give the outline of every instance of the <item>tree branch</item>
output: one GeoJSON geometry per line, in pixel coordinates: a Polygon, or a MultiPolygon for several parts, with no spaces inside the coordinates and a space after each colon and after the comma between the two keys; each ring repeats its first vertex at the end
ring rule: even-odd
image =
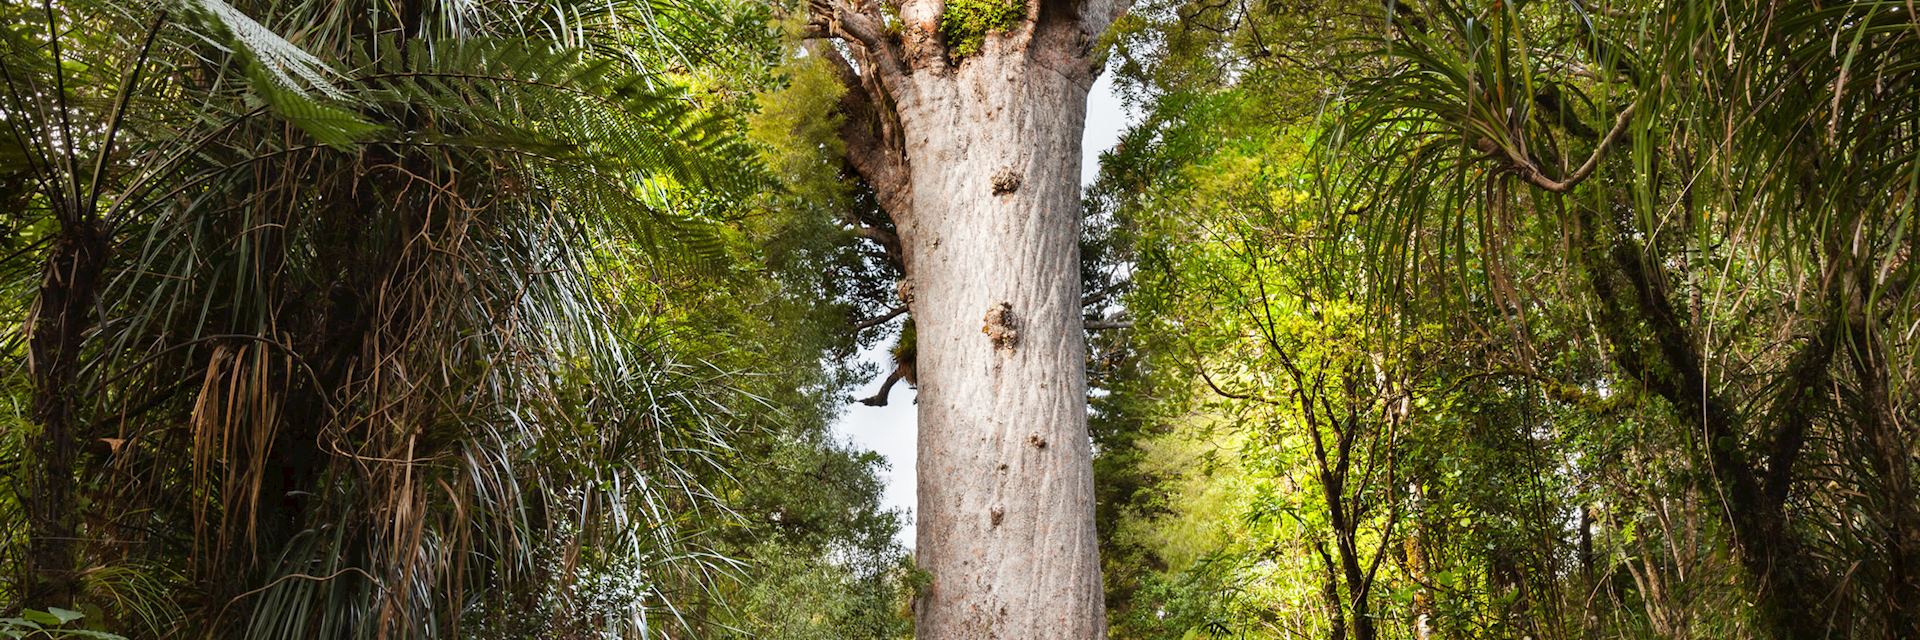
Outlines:
{"type": "Polygon", "coordinates": [[[861,224],[855,230],[856,235],[873,241],[892,251],[897,249],[899,245],[899,240],[896,234],[869,225],[861,224]]]}
{"type": "MultiPolygon", "coordinates": [[[[886,85],[872,78],[861,76],[839,50],[822,40],[808,42],[808,51],[827,61],[846,90],[838,108],[844,119],[840,128],[840,136],[846,147],[848,163],[874,192],[882,210],[897,223],[909,212],[909,172],[897,118],[893,112],[886,85]]],[[[857,230],[864,236],[876,239],[891,250],[899,244],[870,235],[871,226],[861,225],[857,230]]]]}
{"type": "Polygon", "coordinates": [[[905,92],[908,70],[901,58],[900,45],[887,30],[884,20],[873,5],[869,4],[857,8],[848,4],[848,0],[808,0],[808,25],[816,30],[815,34],[842,40],[865,54],[863,67],[880,80],[888,91],[905,92]]]}
{"type": "Polygon", "coordinates": [[[1274,406],[1282,406],[1278,402],[1262,397],[1248,393],[1236,393],[1225,390],[1215,382],[1207,371],[1205,364],[1200,357],[1196,348],[1188,343],[1187,348],[1194,358],[1194,368],[1206,385],[1216,394],[1224,398],[1239,400],[1253,401],[1274,406]]]}
{"type": "MultiPolygon", "coordinates": [[[[1625,131],[1638,105],[1634,104],[1621,111],[1616,117],[1614,125],[1600,141],[1583,164],[1568,175],[1558,180],[1548,177],[1534,161],[1519,150],[1500,144],[1499,149],[1506,158],[1512,170],[1533,185],[1554,193],[1566,193],[1592,175],[1602,158],[1625,131]]],[[[1491,142],[1483,140],[1483,144],[1491,146],[1491,142]]]]}
{"type": "Polygon", "coordinates": [[[1777,417],[1766,467],[1761,483],[1761,492],[1769,509],[1778,509],[1786,502],[1793,478],[1793,471],[1811,425],[1830,380],[1830,364],[1833,358],[1837,339],[1844,334],[1841,321],[1835,320],[1815,333],[1794,356],[1776,384],[1779,390],[1770,413],[1777,417]]]}
{"type": "Polygon", "coordinates": [[[899,363],[889,375],[879,390],[872,396],[858,401],[867,406],[881,407],[888,406],[891,390],[897,383],[909,375],[910,365],[906,363],[899,363]]]}
{"type": "Polygon", "coordinates": [[[1073,4],[1080,17],[1081,26],[1091,37],[1098,38],[1117,20],[1128,12],[1132,4],[1132,0],[1075,0],[1073,4]]]}
{"type": "Polygon", "coordinates": [[[879,316],[856,322],[852,325],[855,331],[863,330],[881,325],[907,312],[909,308],[905,305],[900,305],[879,316]]]}

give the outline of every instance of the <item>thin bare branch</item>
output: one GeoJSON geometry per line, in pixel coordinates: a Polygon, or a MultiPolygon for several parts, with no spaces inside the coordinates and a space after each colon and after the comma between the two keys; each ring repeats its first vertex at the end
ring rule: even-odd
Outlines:
{"type": "Polygon", "coordinates": [[[908,311],[907,305],[900,305],[881,315],[854,323],[853,328],[857,331],[879,326],[904,314],[908,311]]]}

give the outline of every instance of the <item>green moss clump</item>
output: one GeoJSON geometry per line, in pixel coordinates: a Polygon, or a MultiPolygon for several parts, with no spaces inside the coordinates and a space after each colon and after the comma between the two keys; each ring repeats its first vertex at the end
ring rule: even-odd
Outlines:
{"type": "Polygon", "coordinates": [[[951,57],[956,60],[979,53],[988,34],[1007,31],[1016,26],[1024,16],[1024,3],[1011,0],[947,0],[940,21],[940,29],[951,57]]]}

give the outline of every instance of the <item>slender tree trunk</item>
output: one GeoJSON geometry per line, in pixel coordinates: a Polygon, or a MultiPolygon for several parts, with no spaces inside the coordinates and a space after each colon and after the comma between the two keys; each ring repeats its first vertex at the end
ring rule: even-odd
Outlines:
{"type": "Polygon", "coordinates": [[[1767,635],[1784,640],[1824,638],[1826,620],[1837,614],[1830,598],[1832,577],[1817,573],[1805,547],[1793,536],[1785,506],[1794,477],[1794,469],[1819,399],[1815,394],[1827,384],[1834,347],[1829,328],[1820,329],[1795,353],[1780,380],[1781,394],[1774,399],[1772,448],[1764,469],[1752,461],[1744,446],[1739,415],[1708,379],[1703,359],[1682,317],[1669,299],[1668,274],[1618,220],[1604,220],[1590,207],[1577,206],[1586,278],[1601,307],[1602,326],[1614,365],[1670,404],[1675,418],[1702,438],[1711,500],[1723,503],[1735,553],[1756,596],[1758,618],[1767,635]]]}
{"type": "MultiPolygon", "coordinates": [[[[1330,460],[1318,431],[1320,427],[1309,417],[1307,426],[1315,444],[1314,452],[1320,471],[1322,496],[1335,542],[1340,576],[1346,587],[1346,604],[1351,613],[1352,640],[1375,640],[1376,632],[1368,608],[1370,581],[1359,556],[1357,537],[1359,514],[1346,503],[1346,474],[1351,462],[1352,442],[1347,434],[1337,432],[1337,445],[1330,460]]],[[[1358,425],[1349,425],[1346,429],[1357,429],[1358,425]]]]}
{"type": "Polygon", "coordinates": [[[1589,505],[1581,504],[1578,508],[1578,541],[1577,554],[1583,580],[1588,588],[1593,587],[1595,572],[1594,562],[1592,509],[1589,505]]]}
{"type": "Polygon", "coordinates": [[[915,327],[919,428],[917,565],[931,576],[918,601],[916,637],[928,640],[1091,640],[1105,635],[1086,406],[1085,345],[1079,275],[1079,168],[1087,95],[1097,71],[1092,44],[1125,6],[1113,0],[992,1],[944,20],[940,0],[905,0],[897,5],[897,21],[859,0],[824,0],[811,6],[817,36],[839,39],[858,62],[857,67],[824,46],[812,50],[835,61],[848,91],[842,133],[852,163],[896,224],[908,282],[902,287],[915,327]]]}
{"type": "MultiPolygon", "coordinates": [[[[1430,573],[1430,560],[1427,555],[1426,527],[1423,519],[1416,517],[1407,532],[1404,542],[1407,574],[1414,583],[1414,592],[1410,608],[1413,615],[1412,631],[1416,640],[1430,640],[1436,636],[1434,616],[1435,606],[1433,589],[1428,586],[1432,581],[1430,573]]],[[[1424,510],[1424,487],[1416,483],[1411,486],[1410,495],[1416,510],[1424,510]]]]}
{"type": "Polygon", "coordinates": [[[1325,574],[1322,586],[1322,595],[1328,607],[1330,616],[1328,636],[1329,640],[1346,640],[1346,631],[1345,604],[1340,594],[1339,583],[1339,572],[1323,541],[1316,544],[1316,550],[1322,561],[1325,574]]]}
{"type": "MultiPolygon", "coordinates": [[[[1911,638],[1920,633],[1920,521],[1920,496],[1915,495],[1907,438],[1901,435],[1888,389],[1888,369],[1877,327],[1864,318],[1870,311],[1864,295],[1856,290],[1852,297],[1856,315],[1847,334],[1847,351],[1859,388],[1853,403],[1854,434],[1867,466],[1878,485],[1880,515],[1885,532],[1886,584],[1878,596],[1885,620],[1884,638],[1911,638]]],[[[1868,273],[1857,276],[1861,282],[1872,276],[1868,273]]]]}
{"type": "Polygon", "coordinates": [[[1341,542],[1338,546],[1342,569],[1347,581],[1349,600],[1353,623],[1353,640],[1375,640],[1377,634],[1369,607],[1371,581],[1362,567],[1358,555],[1354,531],[1348,530],[1341,534],[1341,542]]]}
{"type": "Polygon", "coordinates": [[[72,517],[72,491],[81,417],[76,406],[81,394],[76,385],[82,341],[93,320],[93,312],[106,256],[104,237],[94,221],[86,220],[66,226],[43,267],[43,280],[39,288],[28,343],[33,394],[33,415],[41,430],[31,444],[30,485],[27,508],[29,542],[26,563],[28,581],[24,604],[35,607],[71,607],[77,590],[73,552],[76,530],[72,517]]]}

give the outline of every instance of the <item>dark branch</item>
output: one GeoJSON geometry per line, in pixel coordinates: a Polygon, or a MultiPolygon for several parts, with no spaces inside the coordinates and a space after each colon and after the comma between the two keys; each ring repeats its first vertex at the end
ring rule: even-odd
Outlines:
{"type": "Polygon", "coordinates": [[[1630,122],[1637,105],[1630,105],[1619,113],[1612,128],[1593,150],[1585,162],[1571,173],[1558,180],[1548,177],[1533,159],[1521,151],[1511,146],[1494,145],[1491,141],[1482,139],[1483,150],[1494,151],[1491,147],[1498,147],[1497,151],[1503,154],[1512,170],[1533,185],[1554,193],[1567,193],[1590,176],[1609,149],[1625,131],[1630,122]]]}
{"type": "Polygon", "coordinates": [[[883,407],[888,405],[891,389],[901,380],[906,377],[909,365],[900,363],[890,374],[879,391],[873,396],[860,400],[861,403],[868,406],[883,407]]]}
{"type": "Polygon", "coordinates": [[[907,312],[908,308],[906,305],[900,305],[879,316],[856,322],[852,325],[855,331],[863,330],[879,326],[898,317],[907,312]]]}
{"type": "MultiPolygon", "coordinates": [[[[846,91],[839,105],[839,111],[844,118],[840,128],[840,136],[847,148],[847,161],[874,192],[882,210],[897,223],[908,213],[909,174],[902,139],[886,87],[881,83],[856,72],[852,64],[835,48],[825,41],[816,40],[808,43],[808,51],[828,61],[846,91]]],[[[890,244],[882,240],[891,252],[898,249],[897,239],[890,244]]],[[[864,225],[858,230],[863,236],[869,233],[864,225]]]]}

